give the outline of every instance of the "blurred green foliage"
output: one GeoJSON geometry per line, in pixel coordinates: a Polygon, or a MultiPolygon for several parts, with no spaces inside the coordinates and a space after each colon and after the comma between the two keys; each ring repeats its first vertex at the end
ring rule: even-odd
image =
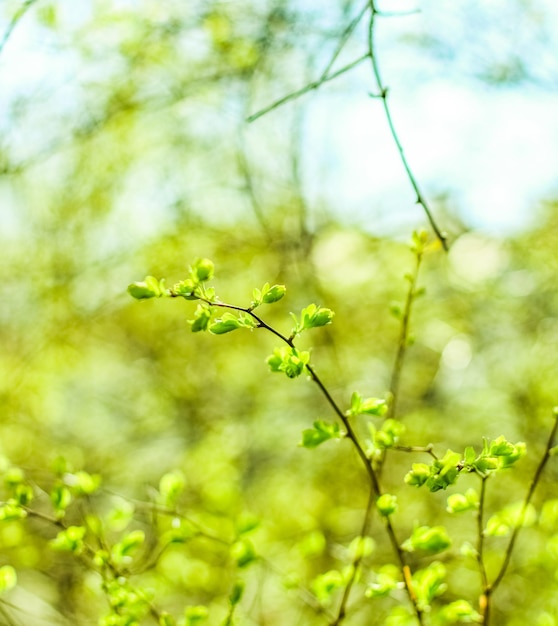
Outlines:
{"type": "MultiPolygon", "coordinates": [[[[249,142],[236,124],[251,110],[305,80],[306,34],[334,43],[354,3],[341,2],[316,29],[302,18],[306,9],[284,2],[145,2],[132,6],[124,2],[88,2],[83,12],[60,3],[36,3],[31,34],[49,50],[44,75],[64,57],[64,68],[50,76],[50,90],[17,93],[2,114],[0,193],[6,205],[0,319],[0,620],[3,624],[131,626],[135,624],[328,624],[357,559],[360,568],[346,615],[346,624],[409,624],[400,575],[384,535],[383,517],[394,517],[401,545],[409,552],[419,603],[434,607],[440,625],[476,621],[481,584],[473,544],[479,487],[474,474],[460,476],[459,490],[453,484],[461,457],[472,466],[496,457],[514,465],[487,482],[485,559],[490,575],[495,575],[551,428],[550,412],[558,397],[558,294],[558,204],[548,201],[531,230],[505,240],[466,230],[456,232],[448,255],[433,244],[426,250],[418,282],[426,291],[414,305],[395,418],[381,420],[387,407],[413,255],[403,243],[334,219],[326,208],[306,205],[292,143],[295,116],[288,112],[262,124],[265,141],[249,142]],[[373,421],[356,423],[372,457],[390,454],[382,476],[384,490],[366,542],[358,538],[369,493],[362,469],[318,389],[305,379],[291,380],[268,371],[291,372],[293,353],[278,352],[275,338],[258,328],[217,337],[201,332],[210,322],[194,303],[168,298],[135,302],[125,292],[126,285],[145,274],[156,277],[140,288],[156,293],[188,277],[189,263],[210,257],[219,269],[213,284],[222,299],[246,307],[261,303],[262,318],[288,336],[317,325],[321,327],[296,339],[340,405],[373,421]]],[[[493,623],[557,625],[558,507],[555,490],[556,462],[550,461],[530,507],[507,576],[494,601],[493,623]]],[[[8,3],[0,9],[10,17],[19,4],[8,3]]]]}

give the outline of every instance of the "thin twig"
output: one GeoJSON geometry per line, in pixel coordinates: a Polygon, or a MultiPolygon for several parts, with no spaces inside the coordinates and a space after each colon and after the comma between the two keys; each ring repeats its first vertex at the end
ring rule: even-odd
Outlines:
{"type": "MultiPolygon", "coordinates": [[[[336,617],[333,621],[331,621],[329,626],[340,626],[346,615],[347,606],[352,588],[357,577],[360,565],[364,557],[364,550],[359,549],[353,561],[351,572],[343,593],[336,617]]],[[[375,493],[370,489],[367,505],[359,537],[361,540],[368,535],[368,530],[373,512],[373,508],[376,498],[375,493]]]]}
{"type": "Polygon", "coordinates": [[[276,108],[313,90],[317,89],[323,84],[350,70],[369,56],[367,55],[349,64],[332,74],[330,73],[336,61],[350,37],[368,10],[368,0],[356,16],[347,26],[342,33],[339,39],[336,47],[330,59],[326,65],[319,79],[313,82],[308,84],[304,87],[281,98],[270,105],[251,115],[246,118],[248,122],[252,122],[276,108]]]}
{"type": "MultiPolygon", "coordinates": [[[[396,414],[396,409],[399,387],[399,382],[408,341],[409,328],[412,306],[416,296],[416,287],[423,254],[422,250],[415,250],[415,257],[416,261],[413,273],[409,279],[409,286],[402,320],[397,352],[392,374],[390,388],[391,399],[388,416],[394,418],[396,414]]],[[[346,614],[346,607],[362,556],[358,555],[353,563],[351,576],[345,588],[338,612],[337,619],[329,626],[340,626],[346,614]]],[[[432,449],[432,444],[424,447],[399,446],[398,451],[429,453],[435,459],[437,458],[432,449]]],[[[365,514],[361,536],[365,536],[372,512],[372,505],[374,501],[374,495],[372,491],[365,514]]],[[[384,450],[376,466],[376,475],[380,477],[385,462],[386,450],[384,450]]]]}
{"type": "Polygon", "coordinates": [[[416,194],[416,202],[422,206],[429,222],[437,237],[446,251],[449,249],[446,234],[441,231],[436,222],[429,206],[419,187],[418,183],[412,171],[405,155],[403,147],[395,128],[392,117],[390,107],[388,103],[388,90],[382,80],[377,57],[375,50],[375,40],[374,38],[376,17],[381,15],[377,8],[374,0],[369,0],[370,14],[370,19],[368,33],[368,40],[369,56],[371,60],[372,69],[378,92],[374,97],[381,99],[391,135],[399,153],[402,163],[408,178],[416,194]]]}
{"type": "Polygon", "coordinates": [[[14,30],[16,26],[31,6],[39,0],[25,0],[20,8],[16,11],[5,32],[0,42],[0,54],[2,53],[5,46],[7,42],[14,30]]]}
{"type": "MultiPolygon", "coordinates": [[[[312,366],[306,364],[306,369],[341,422],[346,430],[346,436],[353,444],[357,454],[363,463],[370,480],[372,497],[375,501],[382,493],[378,475],[371,460],[368,456],[347,416],[338,405],[312,366]]],[[[385,520],[386,530],[390,543],[398,561],[402,574],[406,591],[419,625],[424,626],[424,614],[419,605],[413,586],[410,568],[406,561],[404,553],[397,538],[390,516],[386,516],[385,520]]],[[[234,310],[250,315],[257,323],[257,327],[266,329],[295,350],[294,337],[287,337],[268,324],[249,307],[243,307],[214,301],[201,297],[198,300],[212,306],[234,310]]],[[[178,297],[171,290],[170,297],[178,297]]]]}
{"type": "Polygon", "coordinates": [[[409,277],[409,285],[405,305],[402,316],[396,356],[393,367],[390,385],[390,393],[391,399],[388,416],[395,419],[399,392],[400,380],[404,361],[407,349],[409,337],[409,329],[412,307],[417,295],[416,287],[421,264],[423,256],[422,250],[415,250],[415,265],[413,273],[409,277]]]}
{"type": "Polygon", "coordinates": [[[317,89],[326,83],[349,71],[370,57],[368,52],[360,57],[331,74],[328,75],[308,84],[302,88],[286,95],[248,117],[246,122],[253,122],[273,110],[292,100],[296,99],[309,92],[317,89]]]}
{"type": "Polygon", "coordinates": [[[325,80],[330,73],[339,55],[352,34],[368,10],[368,0],[364,4],[362,8],[352,21],[347,26],[340,37],[336,48],[333,54],[321,75],[321,79],[325,80]]]}
{"type": "Polygon", "coordinates": [[[418,9],[412,9],[412,10],[396,12],[376,10],[376,14],[381,17],[388,17],[386,18],[395,17],[405,17],[413,15],[420,14],[422,10],[418,9]]]}
{"type": "Polygon", "coordinates": [[[511,535],[509,543],[505,553],[505,557],[499,572],[487,590],[490,596],[500,584],[505,575],[509,565],[516,541],[523,525],[528,508],[537,486],[540,480],[543,470],[551,456],[551,452],[558,429],[558,407],[554,409],[554,425],[552,429],[542,458],[536,470],[531,482],[520,512],[519,517],[511,535]]]}
{"type": "Polygon", "coordinates": [[[430,455],[434,460],[438,460],[438,456],[434,453],[433,448],[433,444],[429,444],[426,446],[415,446],[395,445],[390,448],[391,450],[409,453],[425,453],[430,455]]]}
{"type": "MultiPolygon", "coordinates": [[[[488,475],[481,475],[481,489],[479,499],[479,506],[477,514],[477,560],[481,576],[481,581],[483,590],[487,590],[489,586],[488,578],[486,568],[484,561],[484,511],[486,491],[486,487],[488,475]]],[[[484,591],[479,600],[479,607],[485,624],[488,624],[490,605],[488,601],[488,596],[484,591]]]]}

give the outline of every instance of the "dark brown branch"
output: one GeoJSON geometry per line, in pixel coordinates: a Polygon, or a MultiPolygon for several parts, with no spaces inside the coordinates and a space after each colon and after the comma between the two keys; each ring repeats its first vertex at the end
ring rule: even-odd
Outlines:
{"type": "MultiPolygon", "coordinates": [[[[336,402],[316,372],[310,365],[305,365],[306,369],[310,375],[311,379],[316,383],[326,400],[346,429],[346,437],[352,442],[357,453],[362,462],[369,477],[371,486],[370,498],[375,502],[382,494],[379,478],[371,460],[367,455],[349,419],[336,402]]],[[[391,519],[388,515],[385,519],[386,529],[390,543],[398,561],[402,574],[406,591],[412,606],[419,625],[423,626],[424,622],[423,612],[419,605],[413,586],[410,568],[406,562],[405,556],[396,535],[391,519]]],[[[295,348],[293,336],[287,337],[269,325],[250,308],[199,298],[198,299],[208,305],[237,311],[250,315],[257,323],[257,327],[266,329],[292,348],[295,348]]]]}

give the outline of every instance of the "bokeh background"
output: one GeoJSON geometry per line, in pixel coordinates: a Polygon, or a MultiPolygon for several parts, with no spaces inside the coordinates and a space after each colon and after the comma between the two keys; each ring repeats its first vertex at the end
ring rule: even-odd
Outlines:
{"type": "MultiPolygon", "coordinates": [[[[282,0],[190,1],[2,1],[0,7],[0,136],[0,235],[2,266],[0,324],[0,448],[2,468],[22,467],[38,490],[46,489],[62,459],[68,468],[102,475],[103,487],[91,509],[137,507],[130,527],[151,528],[143,509],[166,472],[179,471],[186,482],[180,510],[228,542],[239,519],[252,516],[260,521],[252,539],[261,560],[245,573],[247,590],[239,624],[327,624],[312,600],[311,581],[319,574],[348,563],[347,546],[358,533],[367,496],[362,470],[345,442],[329,443],[314,452],[299,447],[300,433],[316,419],[333,419],[323,398],[311,383],[270,374],[264,360],[278,343],[262,331],[222,336],[192,335],[187,323],[194,306],[173,300],[135,302],[126,293],[127,284],[149,273],[172,283],[185,277],[194,257],[208,257],[216,263],[216,289],[222,300],[248,306],[253,289],[266,282],[287,284],[288,294],[265,318],[288,334],[290,313],[314,301],[336,311],[334,324],[304,336],[315,366],[336,399],[347,407],[352,391],[383,398],[388,393],[400,326],[390,312],[393,303],[404,301],[413,258],[406,243],[414,229],[427,226],[388,134],[368,62],[249,124],[247,116],[321,76],[348,24],[363,7],[349,0],[328,4],[282,0]]],[[[416,303],[412,325],[414,340],[403,370],[399,408],[409,446],[432,443],[440,454],[500,436],[527,443],[529,456],[489,492],[492,511],[522,499],[548,436],[552,406],[558,404],[557,183],[558,152],[556,7],[547,1],[514,0],[506,2],[393,3],[383,8],[403,15],[378,17],[378,54],[403,144],[441,227],[449,233],[451,251],[434,250],[426,256],[420,280],[427,294],[416,303]]],[[[0,561],[18,569],[19,586],[0,600],[4,624],[95,625],[106,607],[95,574],[47,547],[55,531],[46,524],[10,522],[0,526],[0,561]]],[[[522,534],[511,571],[497,598],[494,624],[558,624],[556,520],[548,515],[522,534]]],[[[222,547],[196,542],[168,550],[142,574],[171,612],[180,613],[185,605],[208,605],[211,625],[224,619],[233,574],[222,547]]],[[[401,483],[411,464],[425,457],[393,456],[383,481],[403,502],[397,523],[403,541],[416,523],[447,523],[455,538],[447,598],[479,595],[479,579],[473,562],[458,561],[459,543],[474,536],[474,518],[446,521],[445,494],[424,494],[401,483]]],[[[385,623],[391,600],[372,608],[358,592],[346,621],[351,624],[385,623]]],[[[334,67],[342,67],[367,51],[364,21],[347,43],[334,67]]],[[[390,558],[380,523],[375,525],[370,569],[390,558]]],[[[536,508],[555,497],[556,465],[549,467],[535,499],[536,508]]],[[[493,540],[489,558],[501,556],[505,540],[493,540]]]]}

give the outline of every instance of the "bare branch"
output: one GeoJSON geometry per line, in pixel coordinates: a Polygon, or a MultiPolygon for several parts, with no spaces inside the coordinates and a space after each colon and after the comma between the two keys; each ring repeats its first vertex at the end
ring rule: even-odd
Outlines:
{"type": "Polygon", "coordinates": [[[317,89],[326,83],[349,71],[370,57],[368,52],[357,59],[331,74],[322,77],[318,80],[310,83],[298,90],[290,93],[246,118],[248,123],[256,120],[277,108],[290,101],[298,98],[309,92],[317,89]]]}
{"type": "Polygon", "coordinates": [[[392,117],[390,107],[388,103],[388,90],[382,80],[376,53],[375,52],[375,40],[374,38],[376,19],[380,14],[375,4],[375,0],[370,0],[369,4],[370,10],[370,18],[368,34],[368,38],[369,56],[371,60],[373,72],[377,87],[378,95],[374,96],[381,99],[391,135],[395,143],[408,178],[416,194],[416,202],[422,206],[430,224],[445,251],[449,250],[446,234],[441,231],[436,222],[429,206],[419,187],[418,183],[412,171],[405,155],[403,147],[395,128],[392,117]]]}

